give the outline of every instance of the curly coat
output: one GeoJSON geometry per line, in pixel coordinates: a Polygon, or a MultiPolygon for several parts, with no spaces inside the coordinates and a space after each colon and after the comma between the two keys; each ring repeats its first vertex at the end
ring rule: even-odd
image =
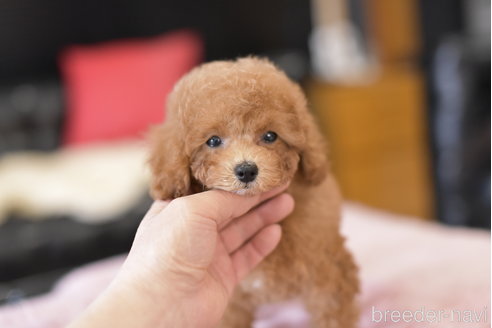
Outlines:
{"type": "Polygon", "coordinates": [[[205,64],[193,70],[178,82],[167,100],[168,115],[166,123],[153,129],[150,134],[151,150],[149,163],[152,173],[151,195],[156,199],[170,199],[208,189],[221,189],[247,195],[258,193],[290,181],[289,193],[294,197],[296,206],[294,212],[282,222],[283,237],[277,248],[237,288],[221,325],[225,327],[251,327],[255,307],[262,304],[297,298],[301,298],[310,313],[313,327],[330,327],[349,328],[355,326],[358,314],[354,299],[358,289],[357,269],[339,231],[341,195],[327,164],[323,139],[309,113],[305,97],[299,86],[267,60],[250,57],[231,61],[219,61],[205,64]],[[234,175],[234,167],[245,161],[256,164],[259,172],[254,182],[244,184],[234,175]],[[222,142],[221,146],[212,148],[205,143],[212,136],[219,136],[222,142]],[[263,138],[267,131],[275,132],[278,137],[274,142],[266,142],[263,138]]]}

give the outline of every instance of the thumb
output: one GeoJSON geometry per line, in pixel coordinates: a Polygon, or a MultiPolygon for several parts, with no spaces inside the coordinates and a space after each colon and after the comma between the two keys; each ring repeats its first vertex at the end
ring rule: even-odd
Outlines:
{"type": "Polygon", "coordinates": [[[213,220],[216,224],[219,230],[226,225],[233,219],[241,216],[257,205],[285,191],[288,185],[286,184],[275,188],[265,193],[252,196],[241,196],[233,193],[220,190],[212,190],[176,199],[171,202],[170,206],[178,206],[191,218],[201,218],[213,220]]]}

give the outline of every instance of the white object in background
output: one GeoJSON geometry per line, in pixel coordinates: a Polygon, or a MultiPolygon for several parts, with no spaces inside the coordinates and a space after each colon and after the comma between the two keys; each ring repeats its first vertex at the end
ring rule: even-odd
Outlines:
{"type": "Polygon", "coordinates": [[[375,61],[371,57],[367,55],[361,42],[356,28],[349,21],[340,21],[329,25],[323,25],[315,28],[312,33],[309,42],[314,71],[315,75],[329,82],[341,84],[355,84],[368,83],[374,80],[377,72],[375,61]]]}
{"type": "Polygon", "coordinates": [[[36,152],[22,152],[6,155],[0,159],[0,224],[11,212],[27,216],[32,219],[42,219],[60,215],[68,215],[76,220],[88,223],[97,223],[109,220],[126,211],[136,204],[146,192],[147,188],[148,174],[145,169],[145,147],[141,141],[131,141],[74,147],[50,153],[36,152]]]}

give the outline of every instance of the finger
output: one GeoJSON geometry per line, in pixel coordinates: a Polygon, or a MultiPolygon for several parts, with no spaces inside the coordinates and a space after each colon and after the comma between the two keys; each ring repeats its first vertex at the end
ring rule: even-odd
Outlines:
{"type": "Polygon", "coordinates": [[[176,199],[169,204],[180,208],[178,210],[186,212],[188,217],[193,218],[200,217],[214,220],[220,229],[228,223],[232,219],[241,216],[260,203],[280,193],[286,189],[288,185],[284,185],[261,194],[253,196],[242,196],[229,192],[218,190],[212,190],[176,199]]]}
{"type": "Polygon", "coordinates": [[[237,281],[242,280],[249,273],[269,254],[273,251],[280,241],[281,235],[281,228],[277,223],[272,225],[268,226],[262,230],[247,243],[236,251],[231,258],[233,267],[236,273],[237,281]]]}
{"type": "Polygon", "coordinates": [[[245,242],[248,240],[264,227],[279,222],[292,212],[294,205],[294,201],[291,195],[285,194],[281,194],[261,205],[257,208],[237,219],[230,222],[221,232],[221,237],[227,252],[231,253],[241,246],[245,242]]]}

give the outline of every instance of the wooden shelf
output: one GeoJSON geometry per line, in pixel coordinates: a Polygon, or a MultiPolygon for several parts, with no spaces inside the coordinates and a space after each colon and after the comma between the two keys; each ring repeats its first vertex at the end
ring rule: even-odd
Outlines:
{"type": "Polygon", "coordinates": [[[424,92],[422,75],[411,69],[400,68],[386,71],[372,84],[360,86],[336,86],[318,81],[311,81],[307,91],[311,106],[329,142],[329,151],[332,165],[346,199],[353,200],[398,213],[413,215],[428,219],[434,217],[433,196],[430,176],[429,153],[426,116],[424,112],[424,92]]]}

